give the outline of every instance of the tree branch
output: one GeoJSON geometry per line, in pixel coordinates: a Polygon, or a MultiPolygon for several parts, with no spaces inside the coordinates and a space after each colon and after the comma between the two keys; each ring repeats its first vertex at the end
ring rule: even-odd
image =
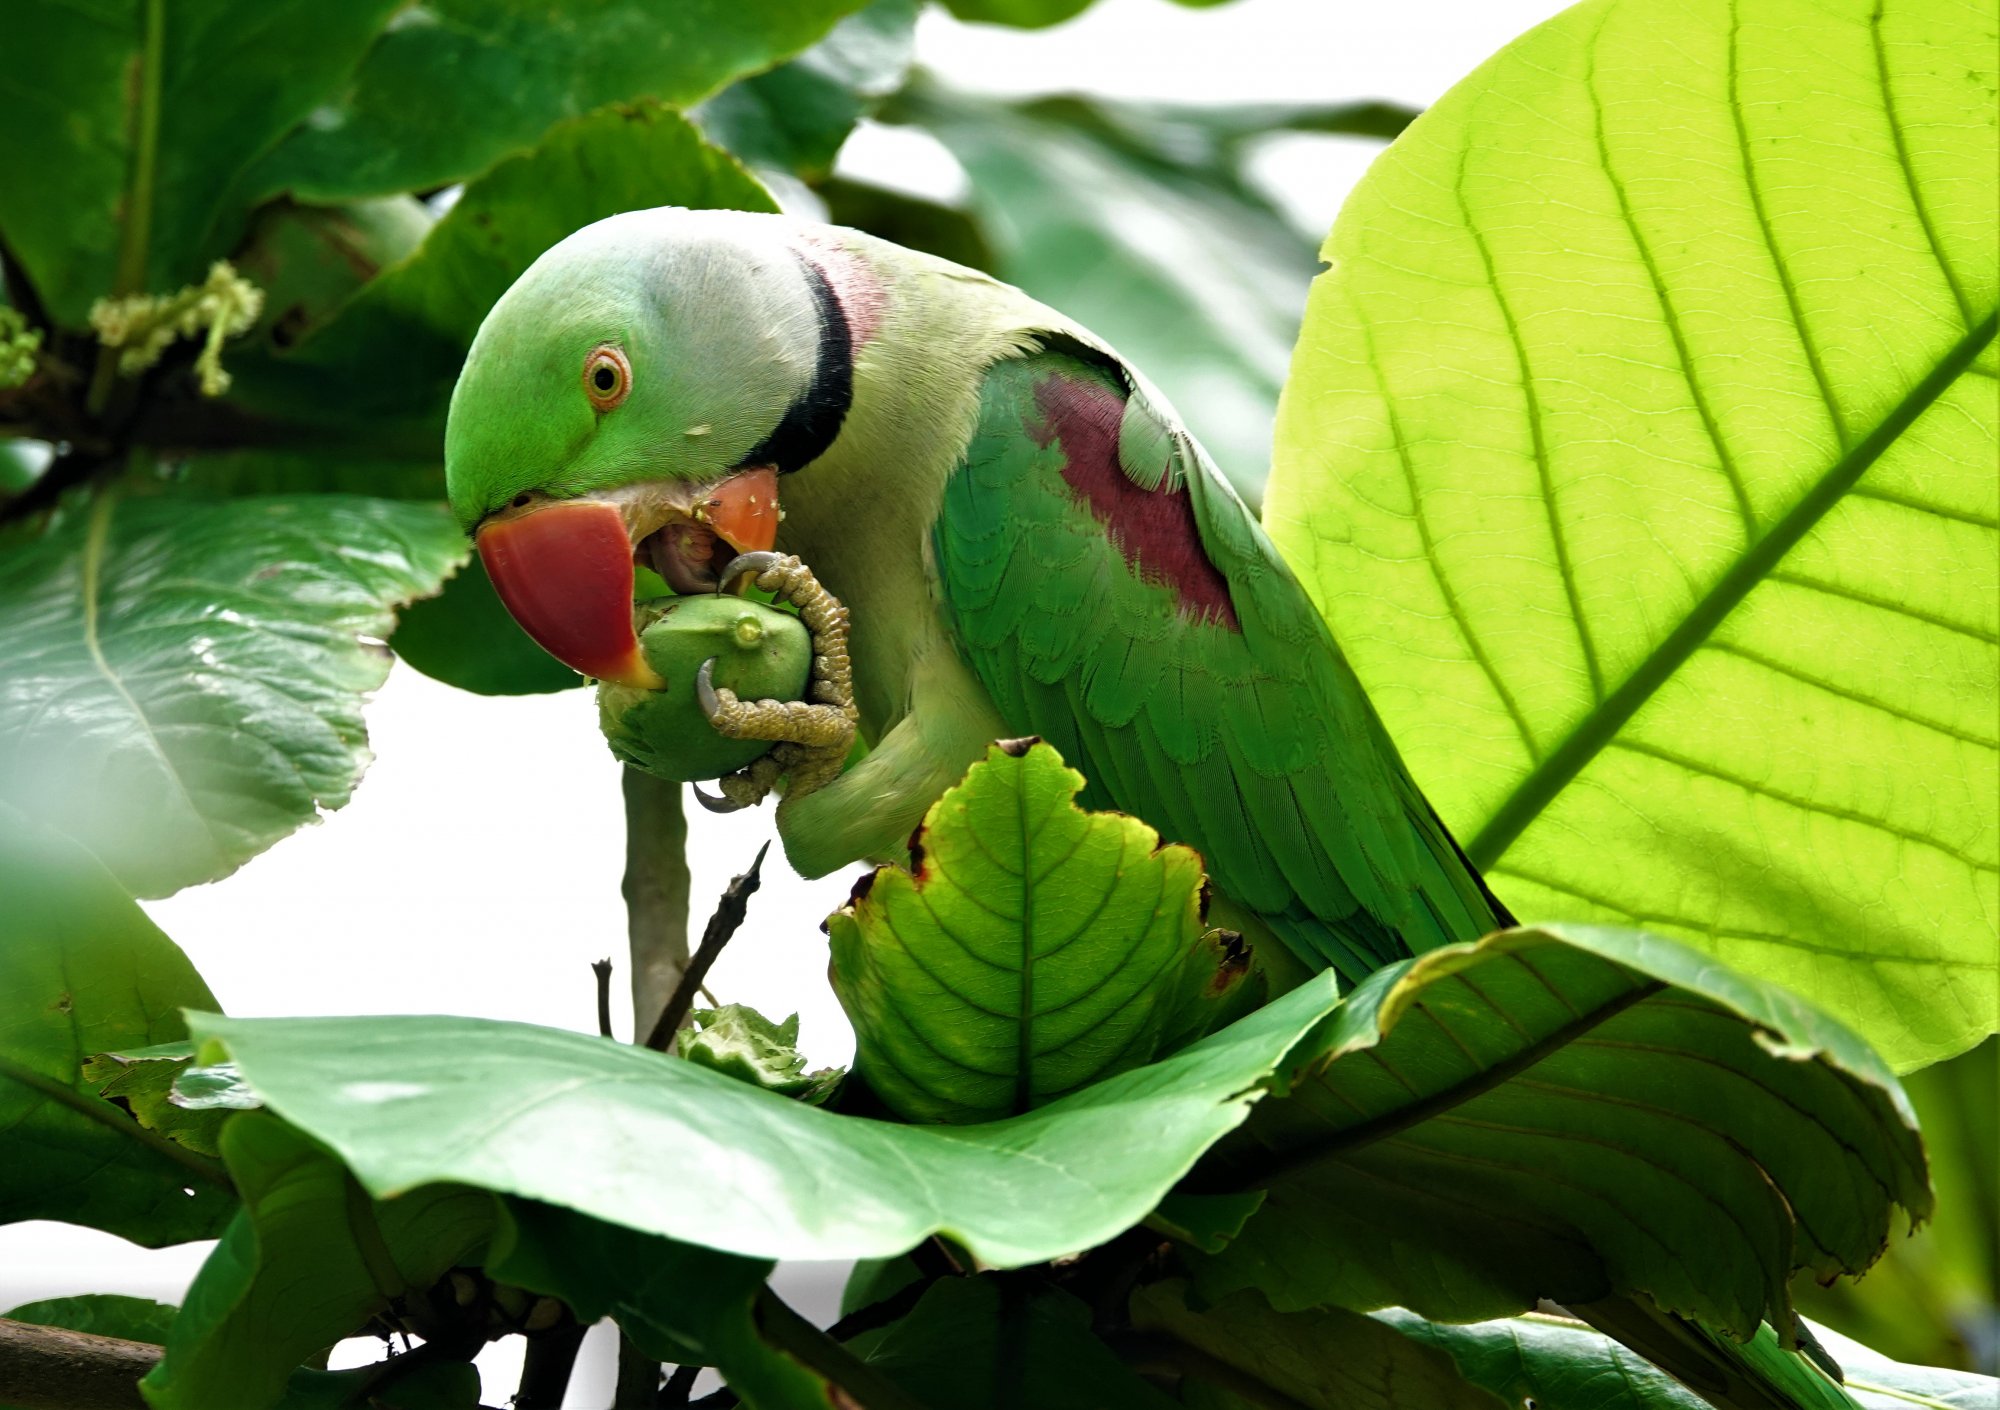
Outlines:
{"type": "Polygon", "coordinates": [[[692,1005],[693,999],[708,971],[745,918],[749,898],[761,886],[761,867],[770,845],[767,840],[760,848],[748,872],[732,878],[722,895],[706,927],[698,950],[648,1035],[645,1045],[659,1051],[667,1050],[692,1005]]]}
{"type": "Polygon", "coordinates": [[[137,1384],[162,1358],[161,1346],[0,1318],[0,1403],[23,1410],[148,1410],[137,1384]]]}
{"type": "Polygon", "coordinates": [[[622,892],[627,906],[634,1036],[651,1033],[685,976],[689,965],[688,926],[690,876],[685,853],[686,827],[680,786],[627,766],[622,781],[627,834],[626,861],[622,892]]]}

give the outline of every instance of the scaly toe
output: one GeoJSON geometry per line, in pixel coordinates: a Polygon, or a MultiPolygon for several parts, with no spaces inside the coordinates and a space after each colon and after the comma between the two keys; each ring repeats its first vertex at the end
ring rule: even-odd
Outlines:
{"type": "Polygon", "coordinates": [[[754,579],[780,564],[784,556],[770,550],[760,550],[741,553],[723,569],[719,577],[717,588],[718,595],[724,595],[730,592],[742,575],[748,574],[754,579]]]}

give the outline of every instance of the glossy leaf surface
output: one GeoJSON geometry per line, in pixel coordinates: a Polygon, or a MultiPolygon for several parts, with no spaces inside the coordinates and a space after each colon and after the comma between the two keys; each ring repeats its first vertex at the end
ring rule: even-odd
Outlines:
{"type": "Polygon", "coordinates": [[[90,1055],[108,1049],[137,1048],[185,1037],[180,1007],[212,1008],[216,1001],[186,958],[82,847],[0,805],[0,1025],[0,1223],[46,1218],[99,1228],[150,1247],[214,1236],[234,1205],[223,1184],[199,1180],[182,1162],[138,1138],[139,1125],[105,1099],[82,1070],[90,1055]],[[36,1079],[56,1084],[101,1112],[96,1120],[29,1083],[36,1079]]]}
{"type": "Polygon", "coordinates": [[[931,807],[913,841],[917,870],[881,867],[856,899],[829,918],[834,987],[856,1030],[858,1070],[890,1107],[911,1120],[977,1121],[1025,1111],[1148,1060],[1187,1023],[1183,1010],[1211,1005],[1243,979],[1244,964],[1229,964],[1220,945],[1206,939],[1201,859],[1187,846],[1162,846],[1155,830],[1122,814],[1084,812],[1074,802],[1085,781],[1046,743],[1022,751],[998,744],[931,807]]]}
{"type": "Polygon", "coordinates": [[[9,662],[0,707],[0,797],[87,844],[135,895],[156,896],[225,875],[302,824],[346,802],[369,758],[361,704],[386,676],[389,658],[376,642],[388,635],[395,605],[432,592],[467,549],[443,507],[334,496],[248,498],[227,502],[104,496],[39,539],[15,540],[0,557],[0,652],[9,662]]]}
{"type": "Polygon", "coordinates": [[[957,156],[971,179],[969,200],[996,255],[994,273],[1084,324],[1129,357],[1171,398],[1234,485],[1255,505],[1270,459],[1271,415],[1299,327],[1303,293],[1316,269],[1309,240],[1245,176],[1243,143],[1254,133],[1293,127],[1392,135],[1403,113],[1384,125],[1378,108],[1312,110],[1148,108],[1062,97],[1012,104],[920,83],[885,107],[885,117],[927,127],[957,156]]]}
{"type": "Polygon", "coordinates": [[[2000,1006],[2000,762],[1993,697],[2000,670],[2000,360],[1996,360],[1995,15],[1959,0],[1590,0],[1521,38],[1452,91],[1368,172],[1328,238],[1281,416],[1266,523],[1308,583],[1430,798],[1517,915],[1642,923],[1794,989],[1859,1029],[1901,1070],[1949,1056],[1993,1029],[2000,1006]]]}
{"type": "Polygon", "coordinates": [[[1824,1277],[1866,1269],[1881,1253],[1897,1210],[1922,1219],[1932,1203],[1913,1115],[1893,1075],[1850,1031],[1775,986],[1734,973],[1681,944],[1644,933],[1574,926],[1505,931],[1473,945],[1446,947],[1371,975],[1293,1057],[1307,1072],[1285,1100],[1265,1103],[1220,1159],[1229,1186],[1267,1189],[1266,1202],[1222,1253],[1202,1261],[1199,1285],[1208,1295],[1256,1285],[1282,1310],[1325,1304],[1365,1310],[1396,1304],[1444,1320],[1475,1320],[1533,1308],[1542,1297],[1579,1310],[1606,1298],[1638,1298],[1737,1338],[1794,1321],[1785,1285],[1798,1266],[1824,1277]]]}
{"type": "Polygon", "coordinates": [[[449,1018],[238,1020],[199,1015],[196,1029],[229,1050],[248,1084],[279,1114],[334,1150],[378,1198],[439,1181],[470,1185],[557,1204],[635,1229],[752,1257],[850,1258],[895,1255],[941,1230],[989,1266],[1018,1266],[1094,1245],[1138,1221],[1213,1142],[1238,1125],[1287,1050],[1335,1003],[1332,979],[1320,975],[1267,1007],[1163,1061],[1124,1073],[1021,1117],[962,1128],[913,1127],[829,1113],[650,1051],[535,1026],[449,1018]]]}

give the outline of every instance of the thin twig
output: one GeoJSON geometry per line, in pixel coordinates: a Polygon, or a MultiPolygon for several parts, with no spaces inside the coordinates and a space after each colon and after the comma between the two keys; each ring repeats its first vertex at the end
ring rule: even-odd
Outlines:
{"type": "Polygon", "coordinates": [[[591,963],[591,967],[595,978],[597,1023],[600,1036],[608,1039],[613,1037],[610,1001],[610,983],[613,971],[613,962],[608,957],[591,963]]]}
{"type": "Polygon", "coordinates": [[[177,1164],[202,1182],[234,1194],[234,1183],[223,1166],[144,1126],[111,1103],[91,1098],[65,1083],[0,1056],[0,1077],[10,1078],[89,1119],[135,1141],[177,1164]]]}
{"type": "Polygon", "coordinates": [[[761,868],[770,844],[766,840],[746,873],[732,878],[722,894],[704,932],[699,946],[676,988],[648,1036],[645,1045],[657,1051],[666,1051],[690,1009],[696,992],[708,971],[745,918],[749,898],[761,886],[761,868]]]}

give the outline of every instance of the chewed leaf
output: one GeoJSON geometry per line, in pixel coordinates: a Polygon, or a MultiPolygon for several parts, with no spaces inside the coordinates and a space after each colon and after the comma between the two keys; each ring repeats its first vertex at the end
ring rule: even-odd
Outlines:
{"type": "Polygon", "coordinates": [[[749,1006],[732,1004],[713,1009],[696,1009],[691,1013],[689,1026],[679,1034],[674,1048],[681,1057],[731,1077],[817,1106],[835,1092],[845,1072],[837,1068],[806,1071],[806,1058],[798,1049],[799,1017],[795,1014],[777,1024],[749,1006]]]}
{"type": "Polygon", "coordinates": [[[1175,1042],[1196,1037],[1260,989],[1238,937],[1225,941],[1206,926],[1201,858],[1183,845],[1162,846],[1153,828],[1122,814],[1084,812],[1073,801],[1085,782],[1047,743],[997,745],[930,809],[914,842],[916,871],[883,867],[829,923],[835,988],[857,1032],[857,1069],[889,1106],[912,1120],[975,1121],[1026,1111],[1110,1075],[1144,1064],[1175,1042]]]}

